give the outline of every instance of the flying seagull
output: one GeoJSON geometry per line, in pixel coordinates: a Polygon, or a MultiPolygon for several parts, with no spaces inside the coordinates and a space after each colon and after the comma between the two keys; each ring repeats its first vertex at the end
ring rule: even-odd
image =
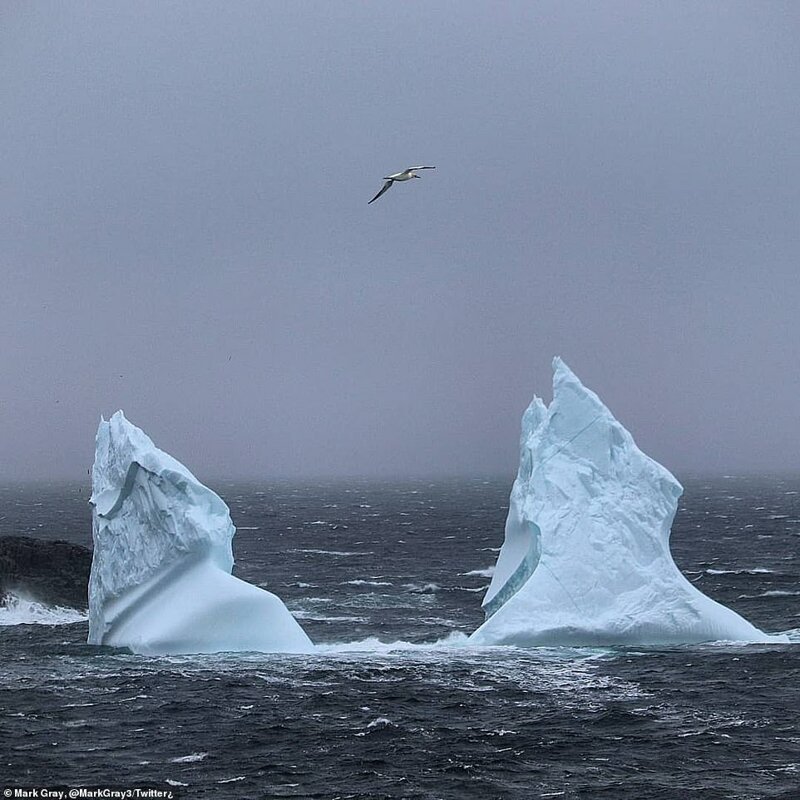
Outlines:
{"type": "Polygon", "coordinates": [[[415,178],[420,178],[421,176],[417,175],[415,171],[426,169],[435,169],[435,166],[417,166],[410,167],[401,172],[385,177],[386,182],[379,192],[367,203],[370,204],[376,200],[382,195],[396,182],[406,181],[415,178]]]}

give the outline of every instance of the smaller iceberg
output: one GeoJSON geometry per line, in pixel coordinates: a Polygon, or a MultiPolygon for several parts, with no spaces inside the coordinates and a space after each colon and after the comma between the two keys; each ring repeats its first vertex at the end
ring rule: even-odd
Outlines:
{"type": "Polygon", "coordinates": [[[705,596],[680,573],[669,551],[669,535],[682,487],[668,471],[637,448],[632,437],[594,393],[584,387],[562,360],[554,359],[553,401],[548,407],[536,396],[522,419],[520,468],[511,493],[504,543],[499,554],[494,575],[482,604],[488,618],[469,639],[472,644],[551,645],[587,646],[696,643],[712,641],[777,642],[786,638],[769,636],[726,607],[705,596]]]}
{"type": "Polygon", "coordinates": [[[145,433],[129,422],[119,410],[108,422],[101,419],[96,438],[96,452],[92,475],[93,536],[94,550],[89,581],[89,643],[126,647],[139,654],[207,653],[224,651],[309,652],[314,646],[278,596],[231,576],[233,561],[231,541],[235,532],[227,506],[216,494],[198,481],[186,467],[156,447],[145,433]]]}

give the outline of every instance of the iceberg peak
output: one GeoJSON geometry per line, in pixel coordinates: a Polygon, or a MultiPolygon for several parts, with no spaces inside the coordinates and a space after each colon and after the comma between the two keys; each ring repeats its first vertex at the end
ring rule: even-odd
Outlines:
{"type": "Polygon", "coordinates": [[[669,471],[638,449],[630,433],[618,422],[596,394],[585,387],[562,359],[553,359],[553,400],[549,406],[536,396],[522,417],[519,472],[512,488],[504,539],[493,578],[482,603],[488,619],[470,638],[477,644],[560,645],[656,644],[720,640],[775,641],[729,609],[703,595],[678,570],[669,551],[669,535],[682,487],[669,471]]]}

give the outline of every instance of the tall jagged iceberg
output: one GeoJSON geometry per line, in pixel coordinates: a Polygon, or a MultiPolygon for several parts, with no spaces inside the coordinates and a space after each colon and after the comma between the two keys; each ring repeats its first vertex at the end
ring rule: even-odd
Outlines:
{"type": "Polygon", "coordinates": [[[231,541],[235,531],[226,505],[215,493],[200,483],[184,465],[157,448],[145,433],[129,422],[119,410],[109,421],[101,420],[96,439],[96,453],[92,476],[92,492],[94,550],[89,583],[89,644],[124,646],[139,654],[205,653],[227,651],[308,652],[314,646],[278,596],[231,576],[233,561],[231,541]]]}
{"type": "Polygon", "coordinates": [[[705,596],[682,575],[674,563],[669,548],[669,533],[683,487],[666,469],[640,451],[629,434],[592,391],[586,389],[560,358],[554,359],[553,401],[548,408],[537,396],[523,415],[519,472],[512,489],[504,541],[483,605],[488,618],[470,638],[474,644],[559,645],[667,644],[727,640],[754,642],[783,641],[782,637],[769,637],[731,610],[705,596]]]}

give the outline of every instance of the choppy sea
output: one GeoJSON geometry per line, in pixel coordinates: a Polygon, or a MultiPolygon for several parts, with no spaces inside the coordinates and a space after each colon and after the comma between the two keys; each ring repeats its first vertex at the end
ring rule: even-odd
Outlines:
{"type": "MultiPolygon", "coordinates": [[[[394,484],[372,482],[211,484],[229,505],[235,525],[236,575],[279,594],[322,651],[311,656],[249,654],[153,658],[86,645],[86,616],[74,610],[49,608],[23,598],[0,611],[0,787],[164,787],[185,798],[418,798],[425,800],[571,798],[740,800],[800,798],[800,647],[796,644],[763,646],[720,644],[674,648],[534,649],[468,647],[465,638],[483,620],[480,603],[502,540],[510,481],[456,480],[394,484]]],[[[675,562],[701,590],[769,632],[787,632],[800,642],[800,478],[688,479],[671,537],[675,562]]],[[[0,486],[0,535],[26,535],[91,545],[87,486],[0,486]]]]}

